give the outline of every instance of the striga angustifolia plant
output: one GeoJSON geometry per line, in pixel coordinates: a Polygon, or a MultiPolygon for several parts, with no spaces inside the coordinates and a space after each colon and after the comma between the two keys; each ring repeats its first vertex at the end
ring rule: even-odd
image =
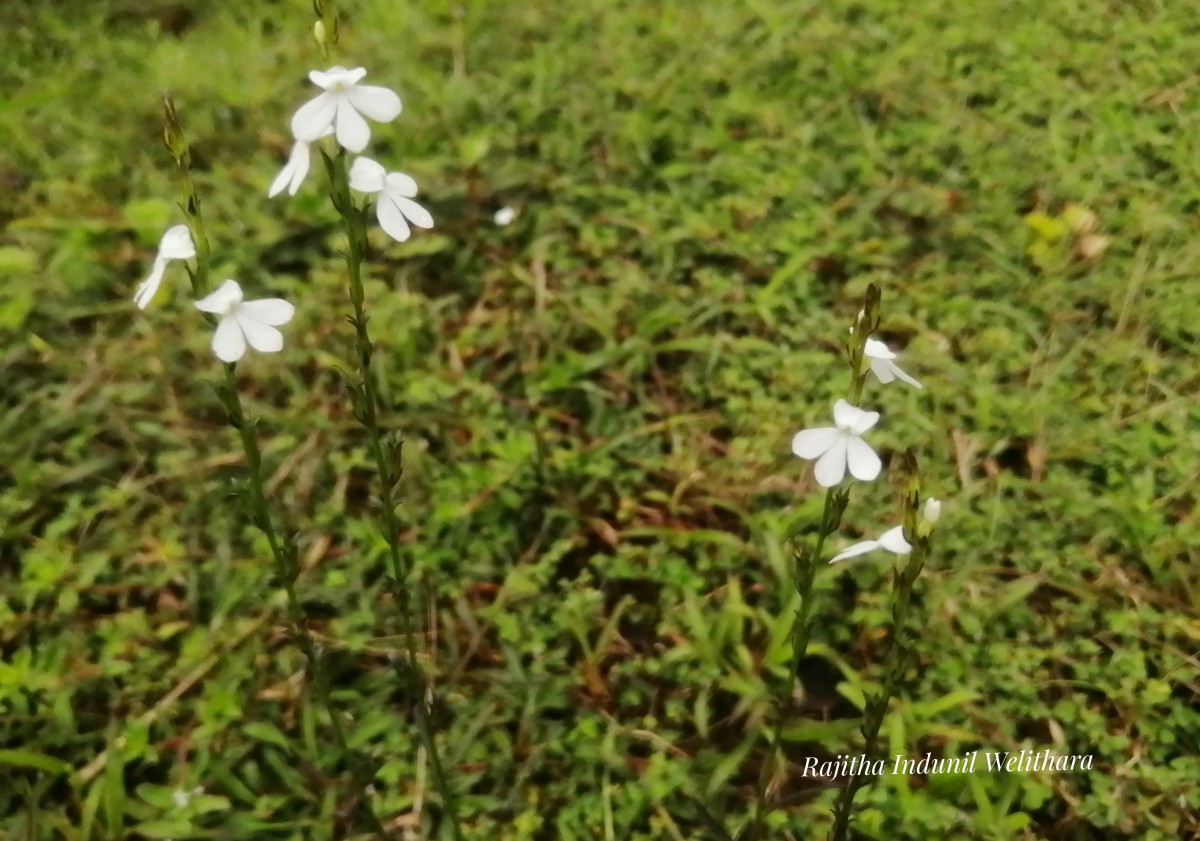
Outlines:
{"type": "MultiPolygon", "coordinates": [[[[787,764],[782,744],[784,728],[803,660],[811,640],[814,621],[814,584],[828,538],[837,531],[850,499],[849,486],[842,485],[848,475],[859,482],[873,482],[882,472],[882,461],[866,439],[880,420],[880,413],[860,407],[868,374],[884,384],[899,381],[919,389],[923,386],[899,367],[896,354],[874,336],[881,324],[881,296],[877,285],[869,285],[864,304],[850,329],[845,352],[851,373],[847,399],[836,400],[832,412],[834,425],[803,429],[792,438],[792,451],[797,457],[814,462],[814,479],[826,492],[821,518],[809,545],[796,532],[789,536],[793,547],[792,585],[798,605],[790,631],[791,647],[788,674],[776,698],[776,719],[769,748],[772,752],[760,771],[752,813],[739,838],[748,841],[765,838],[772,794],[786,776],[787,764]]],[[[831,557],[827,563],[841,562],[880,548],[910,559],[903,573],[897,573],[893,599],[893,643],[883,664],[886,676],[881,692],[867,703],[862,731],[867,755],[875,753],[884,713],[902,675],[903,635],[913,585],[928,552],[928,536],[940,512],[940,501],[929,498],[920,520],[911,509],[920,495],[915,459],[908,451],[903,461],[910,488],[905,500],[905,524],[885,532],[877,539],[860,542],[831,557]]],[[[863,776],[851,779],[838,800],[834,838],[843,839],[856,791],[864,784],[863,776]]]]}
{"type": "MultiPolygon", "coordinates": [[[[413,562],[401,544],[400,434],[383,423],[386,407],[372,363],[374,353],[365,288],[372,215],[389,238],[401,243],[435,223],[430,212],[416,201],[417,181],[363,154],[371,140],[370,122],[389,123],[402,112],[401,98],[389,88],[363,84],[367,70],[334,65],[307,75],[320,92],[299,107],[291,119],[293,143],[286,162],[267,188],[268,196],[296,195],[307,177],[315,150],[324,164],[331,203],[342,222],[355,361],[350,372],[339,370],[349,392],[354,416],[364,429],[377,476],[378,526],[387,547],[387,579],[405,648],[390,661],[415,720],[418,763],[428,765],[430,780],[441,801],[445,828],[456,841],[463,841],[453,792],[440,758],[432,711],[434,682],[419,657],[413,562]]],[[[292,639],[305,656],[311,686],[328,716],[342,762],[352,775],[358,812],[371,832],[384,839],[387,830],[369,802],[375,773],[352,752],[339,714],[334,706],[320,648],[306,629],[306,617],[296,589],[300,575],[296,537],[273,518],[267,499],[256,422],[247,417],[237,386],[236,366],[249,350],[267,354],[282,350],[285,338],[279,328],[293,319],[294,306],[280,298],[248,299],[239,282],[230,277],[211,290],[210,246],[190,169],[190,153],[173,107],[168,98],[166,142],[176,163],[187,224],[174,226],[163,235],[149,275],[136,290],[134,303],[144,310],[164,281],[171,262],[184,262],[193,287],[194,305],[214,327],[211,346],[225,373],[218,390],[231,425],[238,431],[246,461],[246,486],[240,496],[246,518],[265,535],[286,600],[292,639]]],[[[762,840],[775,791],[787,772],[782,731],[815,623],[814,584],[830,538],[838,529],[850,499],[850,480],[869,483],[880,476],[884,465],[869,440],[882,415],[861,405],[867,379],[923,387],[900,367],[895,353],[875,336],[881,323],[881,295],[872,283],[845,345],[851,374],[846,396],[832,404],[832,426],[816,426],[796,432],[791,445],[795,456],[813,462],[813,478],[826,492],[820,520],[812,535],[790,534],[794,560],[790,576],[796,609],[791,623],[788,675],[775,700],[776,713],[768,760],[763,763],[749,820],[739,837],[747,841],[762,840]]],[[[892,632],[883,663],[884,678],[878,692],[868,697],[863,716],[864,752],[873,757],[888,705],[899,689],[910,650],[909,610],[914,586],[928,556],[930,532],[940,512],[940,501],[927,499],[923,508],[915,457],[909,449],[901,462],[907,478],[903,524],[834,554],[827,563],[840,563],[881,548],[908,560],[895,577],[892,602],[892,632]]],[[[314,0],[316,39],[327,62],[337,41],[338,21],[334,0],[314,0]]],[[[867,781],[861,774],[850,779],[836,801],[833,839],[845,841],[856,793],[867,781]]],[[[512,222],[512,211],[495,216],[500,225],[512,222]]]]}
{"type": "Polygon", "coordinates": [[[237,384],[237,365],[249,348],[261,353],[281,352],[285,340],[279,328],[294,316],[294,306],[281,298],[246,300],[241,284],[228,278],[217,289],[209,291],[211,246],[205,225],[201,200],[192,178],[190,147],[170,96],[164,98],[165,124],[164,141],[174,163],[180,191],[180,206],[188,223],[171,227],[163,236],[150,274],[139,286],[133,298],[139,309],[145,309],[164,280],[169,261],[184,261],[194,297],[193,306],[215,327],[210,347],[221,364],[222,380],[215,386],[230,425],[238,434],[245,460],[245,481],[235,494],[245,518],[265,536],[272,557],[276,582],[284,591],[290,639],[304,655],[308,679],[329,719],[340,758],[349,770],[358,789],[354,799],[359,813],[378,838],[387,836],[366,795],[371,783],[367,772],[351,751],[339,711],[333,703],[330,684],[319,645],[307,630],[307,617],[296,587],[300,576],[299,553],[294,533],[278,525],[266,497],[266,480],[258,439],[257,420],[247,415],[237,384]]]}
{"type": "MultiPolygon", "coordinates": [[[[367,221],[372,205],[381,228],[391,238],[402,243],[411,237],[412,226],[427,229],[433,226],[433,216],[414,200],[418,190],[415,180],[402,172],[389,172],[375,160],[361,156],[372,136],[368,120],[385,124],[397,118],[403,109],[400,97],[389,88],[362,84],[367,75],[366,68],[336,66],[312,71],[307,76],[322,92],[299,107],[290,121],[294,145],[288,161],[269,188],[269,195],[278,195],[285,188],[294,195],[307,173],[312,144],[317,146],[325,166],[331,203],[342,221],[346,242],[345,256],[355,351],[354,374],[339,371],[349,393],[355,418],[366,431],[377,480],[378,526],[387,546],[388,564],[386,579],[397,611],[405,654],[391,658],[391,666],[413,711],[419,744],[455,840],[463,839],[454,798],[440,758],[432,714],[433,682],[419,661],[414,606],[423,601],[413,596],[413,566],[402,547],[399,490],[402,439],[398,431],[386,429],[381,414],[386,410],[372,364],[374,348],[370,333],[364,280],[369,244],[367,221]],[[357,203],[352,193],[368,197],[357,203]]],[[[335,0],[313,0],[315,40],[327,62],[339,41],[339,19],[335,0]]]]}
{"type": "MultiPolygon", "coordinates": [[[[318,147],[328,173],[332,203],[345,224],[351,318],[355,333],[356,377],[342,373],[350,391],[355,416],[366,429],[379,480],[380,526],[388,547],[390,588],[398,610],[405,651],[391,662],[416,715],[418,753],[428,762],[432,783],[439,795],[454,837],[462,839],[452,795],[440,763],[430,710],[432,687],[420,667],[410,591],[411,564],[406,564],[399,542],[400,523],[397,515],[400,443],[380,422],[381,401],[371,367],[372,351],[363,279],[368,242],[366,223],[370,202],[354,203],[350,190],[375,197],[375,213],[385,233],[400,242],[410,237],[411,227],[430,228],[433,217],[413,200],[417,187],[410,175],[391,172],[370,158],[358,157],[351,166],[346,152],[362,152],[371,138],[367,119],[386,124],[401,112],[400,98],[388,88],[361,84],[366,69],[333,67],[310,72],[309,79],[323,91],[300,107],[291,120],[294,142],[287,162],[268,188],[269,196],[298,193],[310,168],[314,145],[318,147]],[[321,146],[336,142],[336,152],[321,146]]],[[[300,569],[296,537],[271,514],[255,419],[248,417],[237,386],[237,365],[249,349],[261,353],[281,352],[285,339],[279,328],[293,319],[294,306],[281,298],[248,299],[239,281],[229,278],[211,290],[210,244],[192,175],[190,149],[171,99],[167,96],[165,141],[174,161],[186,224],[173,226],[164,233],[150,272],[134,293],[134,305],[144,310],[162,285],[172,262],[185,262],[192,289],[194,307],[214,326],[210,349],[222,364],[223,378],[216,388],[229,422],[238,433],[246,461],[245,485],[237,495],[245,518],[264,534],[272,555],[277,582],[284,591],[291,639],[305,656],[309,681],[328,717],[341,762],[349,770],[355,789],[353,801],[367,829],[381,840],[389,836],[369,800],[375,772],[350,749],[342,718],[334,704],[320,646],[307,630],[307,618],[297,591],[300,569]]],[[[316,36],[325,58],[337,32],[337,15],[332,3],[316,1],[316,36]]]]}

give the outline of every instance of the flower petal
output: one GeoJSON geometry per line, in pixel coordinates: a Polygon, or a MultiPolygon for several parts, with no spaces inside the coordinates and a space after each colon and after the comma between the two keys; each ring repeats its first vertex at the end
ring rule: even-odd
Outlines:
{"type": "Polygon", "coordinates": [[[862,481],[872,481],[879,475],[882,465],[880,459],[867,443],[857,436],[846,436],[847,444],[846,460],[851,474],[856,478],[862,481]]]}
{"type": "Polygon", "coordinates": [[[381,195],[377,203],[377,217],[381,226],[387,234],[397,241],[404,242],[410,237],[411,231],[399,206],[386,195],[381,195]]]}
{"type": "Polygon", "coordinates": [[[181,224],[169,228],[164,234],[159,244],[158,256],[164,260],[183,259],[190,259],[196,257],[196,250],[187,225],[181,224]]]}
{"type": "Polygon", "coordinates": [[[854,544],[836,555],[830,559],[829,563],[834,563],[862,555],[881,547],[880,541],[872,540],[868,540],[854,544]]]}
{"type": "Polygon", "coordinates": [[[325,71],[313,70],[308,75],[309,79],[317,86],[328,89],[337,85],[348,87],[356,84],[367,76],[367,71],[363,68],[348,69],[341,66],[334,66],[325,71]]]}
{"type": "MultiPolygon", "coordinates": [[[[288,161],[274,179],[268,189],[268,197],[273,198],[285,189],[293,179],[294,172],[291,160],[288,161]]],[[[290,193],[294,195],[294,190],[290,193]]]]}
{"type": "Polygon", "coordinates": [[[912,547],[903,536],[903,526],[897,526],[887,531],[878,538],[878,545],[887,550],[895,554],[904,555],[911,553],[912,547]]]}
{"type": "Polygon", "coordinates": [[[869,338],[865,341],[864,352],[865,356],[874,359],[891,360],[896,358],[896,354],[890,350],[884,342],[869,338]]]}
{"type": "Polygon", "coordinates": [[[879,413],[865,411],[840,398],[835,404],[833,412],[836,426],[840,429],[849,431],[856,435],[861,435],[875,425],[880,417],[879,413]]]}
{"type": "Polygon", "coordinates": [[[223,284],[210,294],[201,300],[194,302],[194,306],[201,311],[225,315],[242,301],[243,294],[239,284],[234,279],[227,279],[223,284]]]}
{"type": "Polygon", "coordinates": [[[303,141],[297,141],[292,148],[288,161],[272,183],[268,193],[268,197],[274,197],[286,187],[290,195],[295,195],[308,172],[311,158],[309,144],[303,141]]]}
{"type": "MultiPolygon", "coordinates": [[[[842,420],[849,421],[843,425],[842,421],[838,421],[839,427],[846,430],[859,437],[872,428],[880,420],[880,414],[876,412],[865,411],[847,403],[844,409],[853,410],[849,412],[843,411],[842,420]]],[[[835,420],[839,416],[835,405],[835,420]]]]}
{"type": "Polygon", "coordinates": [[[276,326],[284,324],[290,321],[294,315],[295,309],[292,304],[280,298],[270,298],[243,302],[238,309],[238,313],[265,324],[276,326]]]}
{"type": "Polygon", "coordinates": [[[401,197],[398,197],[393,199],[397,206],[408,220],[414,225],[420,228],[428,229],[433,227],[434,222],[429,212],[423,207],[410,199],[401,197]]]}
{"type": "Polygon", "coordinates": [[[815,459],[827,452],[839,435],[838,429],[830,427],[804,430],[796,434],[792,441],[792,450],[796,456],[807,459],[815,459]]]}
{"type": "Polygon", "coordinates": [[[830,447],[816,462],[814,472],[817,482],[823,487],[829,488],[837,485],[844,479],[847,463],[847,447],[849,439],[845,434],[839,434],[830,447]]]}
{"type": "Polygon", "coordinates": [[[834,403],[833,414],[835,425],[840,429],[848,429],[859,417],[862,412],[862,410],[843,399],[839,399],[834,403]]]}
{"type": "Polygon", "coordinates": [[[150,275],[138,286],[133,299],[137,307],[144,310],[157,291],[162,281],[167,261],[160,256],[154,261],[150,275]]]}
{"type": "Polygon", "coordinates": [[[245,339],[240,325],[235,317],[227,315],[221,318],[214,334],[211,347],[215,354],[222,362],[236,362],[245,354],[245,339]]]}
{"type": "Polygon", "coordinates": [[[274,327],[248,316],[240,306],[231,316],[231,320],[235,319],[250,346],[260,352],[277,352],[283,348],[283,337],[281,332],[274,327]]]}
{"type": "Polygon", "coordinates": [[[356,191],[366,193],[378,193],[384,189],[387,175],[384,167],[377,162],[369,158],[360,156],[355,159],[349,170],[349,186],[356,191]]]}
{"type": "Polygon", "coordinates": [[[336,137],[339,144],[348,151],[359,153],[365,148],[370,138],[370,128],[343,93],[338,97],[335,124],[336,137]]]}
{"type": "Polygon", "coordinates": [[[346,90],[346,94],[350,102],[359,113],[372,120],[382,123],[390,122],[398,117],[402,110],[401,98],[393,91],[385,87],[356,85],[346,90]]]}
{"type": "Polygon", "coordinates": [[[385,188],[390,194],[401,197],[411,198],[416,196],[418,192],[418,186],[414,179],[410,176],[401,172],[391,172],[386,177],[385,188]]]}
{"type": "Polygon", "coordinates": [[[916,380],[904,372],[898,365],[893,362],[884,363],[889,366],[889,372],[895,377],[906,383],[915,387],[921,389],[922,385],[916,380]]]}
{"type": "Polygon", "coordinates": [[[879,381],[884,384],[891,383],[895,378],[893,371],[895,365],[887,360],[871,359],[869,362],[869,368],[879,381]]]}
{"type": "Polygon", "coordinates": [[[338,111],[338,95],[325,91],[303,105],[292,115],[291,130],[295,139],[310,143],[319,139],[332,124],[338,111]]]}
{"type": "Polygon", "coordinates": [[[851,432],[856,435],[861,436],[875,426],[878,422],[880,418],[880,413],[876,412],[863,412],[859,420],[851,428],[851,432]]]}

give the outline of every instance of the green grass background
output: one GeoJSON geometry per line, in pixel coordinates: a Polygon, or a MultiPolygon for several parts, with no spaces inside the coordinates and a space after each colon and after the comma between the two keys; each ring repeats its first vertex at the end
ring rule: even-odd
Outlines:
{"type": "MultiPolygon", "coordinates": [[[[431,593],[430,635],[443,749],[470,839],[702,839],[697,798],[735,829],[745,816],[763,758],[773,691],[786,669],[788,530],[817,520],[823,495],[788,445],[796,429],[823,424],[848,383],[839,345],[870,281],[884,290],[884,333],[926,389],[869,386],[867,403],[885,414],[872,439],[888,461],[912,445],[946,511],[922,589],[919,659],[884,730],[893,754],[1039,749],[1096,757],[1092,772],[885,777],[861,795],[857,832],[874,839],[1171,839],[1200,837],[1200,610],[1196,489],[1200,472],[1197,91],[1195,2],[712,2],[344,0],[343,58],[403,95],[403,116],[373,131],[373,156],[416,177],[438,225],[402,246],[379,239],[367,292],[391,427],[403,431],[405,543],[431,593]],[[1089,207],[1109,245],[1097,259],[1077,259],[1073,235],[1045,236],[1069,202],[1089,207]],[[508,228],[491,223],[503,205],[520,211],[508,228]]],[[[0,839],[339,838],[355,834],[346,772],[303,685],[303,658],[287,644],[265,544],[227,494],[241,470],[240,450],[211,387],[220,375],[178,269],[146,314],[129,303],[164,227],[181,222],[170,160],[161,144],[161,92],[171,90],[191,140],[219,278],[236,277],[255,295],[282,294],[299,305],[283,352],[239,365],[241,389],[260,427],[275,508],[300,535],[306,568],[300,590],[326,649],[355,749],[378,766],[375,804],[399,837],[447,837],[386,662],[399,643],[381,582],[384,547],[371,515],[371,461],[334,367],[353,360],[340,236],[316,169],[296,199],[267,201],[265,190],[287,155],[289,114],[313,93],[309,3],[177,0],[6,3],[0,36],[0,839]],[[205,790],[182,808],[171,792],[205,790]]],[[[787,739],[791,759],[858,752],[856,699],[877,680],[888,615],[889,560],[873,556],[820,574],[817,631],[787,739]]],[[[794,775],[783,787],[778,837],[824,838],[834,791],[794,775]]],[[[896,486],[884,480],[855,488],[837,548],[896,523],[896,486]]]]}

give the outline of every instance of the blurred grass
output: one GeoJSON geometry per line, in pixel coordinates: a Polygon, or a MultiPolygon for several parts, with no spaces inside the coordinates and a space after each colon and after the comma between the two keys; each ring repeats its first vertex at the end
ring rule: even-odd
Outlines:
{"type": "MultiPolygon", "coordinates": [[[[345,60],[402,93],[405,114],[374,132],[374,156],[416,176],[438,227],[403,246],[382,242],[367,293],[394,426],[406,436],[404,505],[409,551],[436,592],[435,652],[447,756],[471,838],[699,838],[693,795],[737,825],[758,774],[769,691],[784,665],[786,528],[817,516],[821,498],[786,443],[795,429],[824,422],[845,385],[837,345],[869,281],[884,288],[886,334],[926,390],[872,390],[883,454],[917,446],[933,493],[949,500],[938,557],[923,582],[928,620],[919,667],[889,726],[893,752],[1042,749],[1096,756],[1093,772],[880,779],[856,827],[867,838],[1189,838],[1200,832],[1197,525],[1197,162],[1193,46],[1200,29],[1195,3],[864,3],[396,2],[346,0],[345,60]],[[1073,257],[1071,236],[1041,244],[1028,212],[1055,219],[1070,202],[1090,208],[1110,245],[1097,259],[1073,257]],[[509,228],[490,222],[503,205],[520,213],[509,228]]],[[[302,661],[285,643],[261,537],[238,521],[226,493],[240,463],[214,394],[207,333],[175,286],[142,315],[127,302],[165,225],[180,221],[158,116],[162,90],[171,90],[195,148],[218,275],[298,302],[286,352],[240,365],[243,392],[259,417],[276,501],[300,532],[308,566],[301,589],[327,645],[356,748],[378,763],[378,806],[398,830],[437,823],[385,659],[397,644],[381,604],[382,545],[369,514],[370,460],[332,367],[352,358],[337,227],[314,176],[295,200],[268,202],[264,191],[287,153],[289,113],[308,96],[308,4],[102,0],[6,8],[0,64],[0,396],[0,654],[0,838],[342,838],[352,811],[322,723],[301,699],[302,661]],[[87,781],[77,773],[120,742],[87,781]],[[173,791],[207,793],[180,807],[173,791]]],[[[877,558],[819,576],[823,613],[789,750],[794,758],[856,752],[854,695],[874,679],[887,608],[887,565],[877,558]]],[[[783,787],[795,838],[821,837],[833,793],[797,776],[783,787]]],[[[893,521],[891,489],[856,487],[840,546],[893,521]]]]}

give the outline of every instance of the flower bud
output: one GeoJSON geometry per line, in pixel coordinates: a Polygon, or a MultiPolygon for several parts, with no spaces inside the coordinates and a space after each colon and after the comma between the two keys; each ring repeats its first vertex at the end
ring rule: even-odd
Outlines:
{"type": "Polygon", "coordinates": [[[921,538],[926,538],[933,530],[940,517],[942,504],[940,500],[931,497],[926,500],[921,515],[920,521],[917,527],[917,535],[921,538]]]}
{"type": "Polygon", "coordinates": [[[878,331],[881,321],[881,292],[877,284],[871,283],[868,288],[864,304],[864,314],[860,323],[863,330],[869,335],[878,331]]]}
{"type": "Polygon", "coordinates": [[[177,115],[173,101],[168,93],[163,99],[165,124],[164,133],[164,143],[177,164],[185,166],[189,163],[189,149],[187,141],[177,115]]]}
{"type": "Polygon", "coordinates": [[[317,44],[323,49],[326,47],[326,32],[325,25],[323,20],[318,20],[314,23],[313,30],[314,38],[317,44]]]}
{"type": "Polygon", "coordinates": [[[903,502],[903,533],[906,540],[913,544],[918,536],[921,506],[921,482],[918,464],[915,453],[912,448],[908,448],[900,455],[899,468],[900,474],[904,477],[903,502]]]}

